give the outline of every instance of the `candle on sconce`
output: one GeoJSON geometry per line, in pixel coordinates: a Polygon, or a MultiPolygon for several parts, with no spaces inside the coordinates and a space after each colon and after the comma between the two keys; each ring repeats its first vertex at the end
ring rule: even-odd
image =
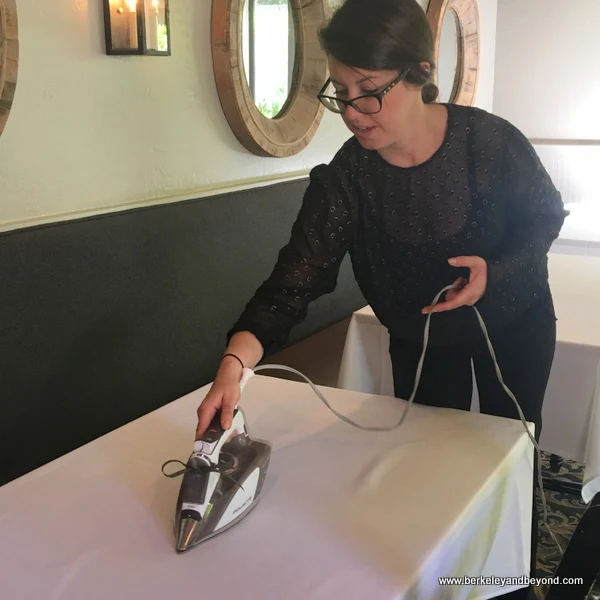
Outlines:
{"type": "Polygon", "coordinates": [[[171,56],[170,41],[169,0],[101,0],[104,8],[106,51],[108,55],[142,55],[171,56]]]}

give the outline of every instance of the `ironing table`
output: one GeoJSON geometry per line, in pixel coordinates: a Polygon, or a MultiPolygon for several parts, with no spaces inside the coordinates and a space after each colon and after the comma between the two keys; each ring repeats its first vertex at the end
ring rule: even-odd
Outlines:
{"type": "MultiPolygon", "coordinates": [[[[549,258],[550,283],[557,315],[557,345],[543,409],[543,425],[540,443],[542,449],[555,455],[585,463],[584,486],[577,491],[587,504],[600,490],[600,321],[597,315],[600,302],[600,257],[585,256],[550,253],[549,258]]],[[[389,334],[374,314],[370,306],[366,306],[352,315],[342,356],[338,387],[368,393],[393,395],[393,380],[389,350],[389,334]]],[[[473,410],[478,410],[478,394],[474,380],[473,410]]],[[[565,491],[574,491],[565,484],[565,491]]],[[[433,318],[430,327],[436,327],[433,318]]]]}
{"type": "MultiPolygon", "coordinates": [[[[2,597],[12,600],[77,600],[195,598],[317,600],[337,598],[365,600],[492,598],[518,587],[493,578],[528,576],[531,515],[533,447],[521,422],[472,413],[413,405],[402,427],[387,433],[361,431],[339,420],[320,401],[308,384],[255,374],[247,384],[241,404],[252,436],[270,441],[274,450],[259,505],[234,527],[182,555],[175,554],[172,526],[180,480],[164,477],[160,465],[172,458],[186,460],[192,448],[197,406],[209,389],[208,385],[94,441],[0,488],[0,555],[2,597]],[[438,577],[490,577],[480,585],[440,585],[438,577]]],[[[320,387],[334,408],[364,425],[388,426],[398,420],[406,404],[394,398],[320,387]]]]}

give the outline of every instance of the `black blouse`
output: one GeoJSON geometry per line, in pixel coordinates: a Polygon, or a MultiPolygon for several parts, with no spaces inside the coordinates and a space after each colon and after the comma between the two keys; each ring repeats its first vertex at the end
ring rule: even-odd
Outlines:
{"type": "MultiPolygon", "coordinates": [[[[365,150],[353,136],[342,146],[329,165],[320,165],[311,170],[309,183],[288,243],[281,250],[271,275],[259,287],[226,337],[228,341],[236,331],[251,331],[261,343],[266,354],[285,343],[291,329],[305,318],[310,301],[334,290],[341,262],[349,252],[356,281],[369,305],[392,336],[421,342],[426,318],[421,312],[442,288],[466,272],[448,264],[448,258],[474,254],[488,261],[488,281],[485,295],[476,305],[490,332],[504,327],[538,301],[553,307],[548,283],[547,254],[567,215],[561,197],[525,135],[507,121],[478,108],[447,104],[449,117],[444,143],[428,161],[406,169],[389,164],[375,151],[365,150]]],[[[432,315],[429,343],[437,345],[468,343],[481,338],[481,330],[471,306],[432,315]]]]}

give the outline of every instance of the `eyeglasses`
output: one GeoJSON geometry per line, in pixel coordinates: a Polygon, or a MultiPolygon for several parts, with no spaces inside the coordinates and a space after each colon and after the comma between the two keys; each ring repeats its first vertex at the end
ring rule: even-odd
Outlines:
{"type": "Polygon", "coordinates": [[[401,72],[399,76],[390,83],[386,88],[379,92],[362,95],[349,100],[344,100],[335,96],[325,95],[325,91],[331,82],[330,77],[317,95],[320,102],[328,109],[333,112],[340,114],[344,112],[348,106],[351,106],[357,111],[364,114],[374,114],[380,112],[382,108],[382,101],[384,96],[405,77],[410,70],[410,68],[401,72]]]}

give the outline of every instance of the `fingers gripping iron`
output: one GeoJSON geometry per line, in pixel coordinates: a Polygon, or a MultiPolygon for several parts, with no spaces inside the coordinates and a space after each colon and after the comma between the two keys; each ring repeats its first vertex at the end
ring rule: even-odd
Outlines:
{"type": "MultiPolygon", "coordinates": [[[[177,552],[181,553],[190,549],[235,525],[255,507],[259,499],[271,455],[271,445],[265,442],[252,439],[248,432],[243,413],[236,405],[230,429],[225,430],[220,426],[221,412],[217,412],[203,436],[194,442],[194,450],[182,470],[169,476],[183,475],[176,508],[174,528],[177,552]]],[[[240,392],[254,372],[245,368],[240,384],[240,392]]]]}

